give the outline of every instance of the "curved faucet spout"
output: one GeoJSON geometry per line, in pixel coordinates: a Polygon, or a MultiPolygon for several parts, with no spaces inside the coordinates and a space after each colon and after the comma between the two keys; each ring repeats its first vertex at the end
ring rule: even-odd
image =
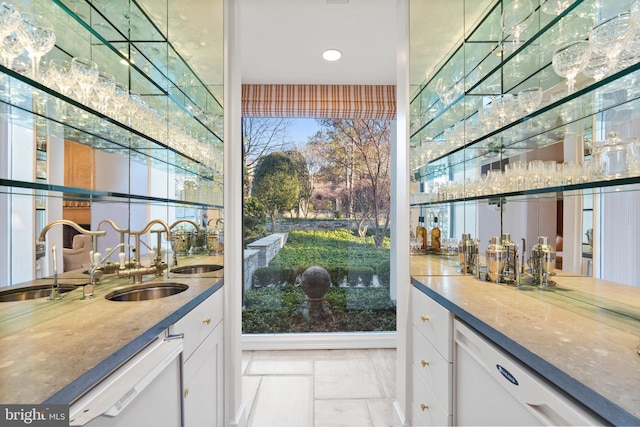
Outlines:
{"type": "Polygon", "coordinates": [[[93,236],[102,236],[106,234],[106,231],[102,230],[93,231],[85,229],[76,223],[69,220],[62,219],[53,221],[45,226],[41,232],[37,241],[44,242],[46,233],[52,228],[57,225],[69,225],[80,233],[83,234],[93,236]]]}
{"type": "Polygon", "coordinates": [[[129,232],[129,229],[122,229],[117,226],[113,220],[109,219],[103,219],[98,225],[97,230],[98,228],[99,231],[103,224],[110,224],[115,231],[121,233],[125,233],[129,232]]]}
{"type": "Polygon", "coordinates": [[[188,219],[179,219],[177,220],[169,226],[169,229],[171,229],[175,228],[178,224],[183,223],[187,223],[192,224],[195,228],[197,233],[198,232],[200,231],[200,227],[195,221],[188,219]]]}

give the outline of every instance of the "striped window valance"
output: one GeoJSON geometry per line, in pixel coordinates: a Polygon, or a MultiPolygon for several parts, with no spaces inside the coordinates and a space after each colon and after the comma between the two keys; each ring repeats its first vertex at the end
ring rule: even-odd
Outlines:
{"type": "Polygon", "coordinates": [[[242,86],[242,113],[244,117],[292,117],[325,118],[376,119],[387,119],[394,120],[396,115],[396,93],[395,86],[389,85],[270,85],[250,84],[242,86]]]}

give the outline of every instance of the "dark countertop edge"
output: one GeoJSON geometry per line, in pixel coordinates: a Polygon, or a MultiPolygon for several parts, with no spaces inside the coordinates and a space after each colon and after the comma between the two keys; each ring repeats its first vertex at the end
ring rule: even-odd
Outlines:
{"type": "Polygon", "coordinates": [[[71,404],[143,349],[151,343],[165,330],[170,326],[174,324],[206,299],[222,288],[225,279],[221,279],[203,291],[187,303],[170,314],[101,362],[44,401],[43,404],[71,404]]]}
{"type": "Polygon", "coordinates": [[[625,410],[537,355],[468,312],[434,290],[425,285],[413,276],[410,281],[417,289],[447,309],[493,343],[554,386],[578,404],[586,408],[601,417],[606,422],[619,426],[640,426],[640,419],[634,416],[625,410]]]}

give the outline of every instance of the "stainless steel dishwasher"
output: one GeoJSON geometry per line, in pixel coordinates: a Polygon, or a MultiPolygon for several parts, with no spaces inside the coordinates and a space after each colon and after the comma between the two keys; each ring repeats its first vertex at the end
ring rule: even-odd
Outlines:
{"type": "Polygon", "coordinates": [[[113,427],[148,426],[182,426],[181,374],[181,355],[183,348],[182,337],[165,337],[164,332],[151,343],[70,406],[70,426],[113,427]]]}

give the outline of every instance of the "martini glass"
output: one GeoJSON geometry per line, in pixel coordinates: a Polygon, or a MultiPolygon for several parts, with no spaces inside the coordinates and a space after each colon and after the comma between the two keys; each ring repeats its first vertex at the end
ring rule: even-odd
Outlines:
{"type": "Polygon", "coordinates": [[[31,67],[32,77],[36,80],[39,76],[39,67],[40,59],[54,47],[56,39],[53,27],[43,16],[27,13],[22,13],[22,21],[18,29],[19,34],[22,41],[31,61],[31,67]]]}
{"type": "Polygon", "coordinates": [[[575,81],[575,77],[583,70],[589,59],[591,54],[590,43],[586,41],[580,40],[565,45],[554,51],[552,58],[552,65],[555,72],[560,76],[566,78],[567,90],[569,94],[574,93],[575,81]]]}

